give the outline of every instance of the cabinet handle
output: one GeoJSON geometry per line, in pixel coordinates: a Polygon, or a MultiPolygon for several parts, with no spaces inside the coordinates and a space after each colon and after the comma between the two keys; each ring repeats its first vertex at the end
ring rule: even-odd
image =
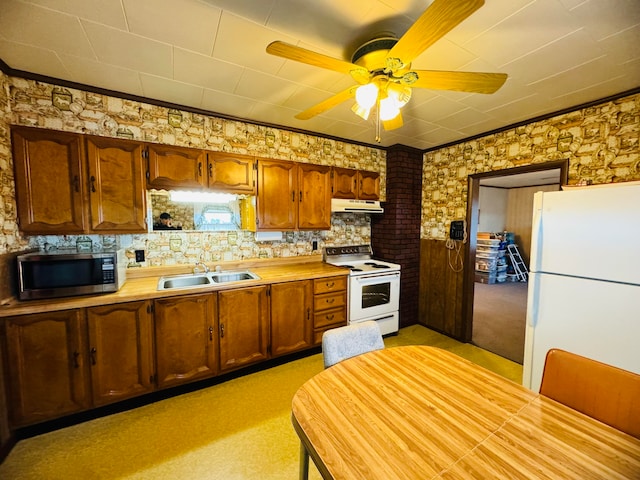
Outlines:
{"type": "Polygon", "coordinates": [[[73,355],[74,368],[79,368],[79,362],[78,360],[80,353],[74,350],[73,355]]]}
{"type": "Polygon", "coordinates": [[[310,318],[310,308],[307,308],[307,320],[311,319],[310,318]]]}
{"type": "Polygon", "coordinates": [[[91,363],[92,365],[96,365],[96,355],[97,351],[95,347],[92,347],[90,351],[90,355],[91,363]]]}
{"type": "Polygon", "coordinates": [[[335,284],[335,282],[327,282],[326,285],[327,288],[332,288],[335,284]]]}
{"type": "Polygon", "coordinates": [[[210,163],[208,165],[208,174],[211,179],[213,177],[213,173],[212,168],[213,170],[213,165],[214,164],[210,163]]]}
{"type": "Polygon", "coordinates": [[[201,178],[202,176],[202,162],[199,162],[198,165],[198,174],[201,178]]]}
{"type": "Polygon", "coordinates": [[[224,338],[224,324],[220,324],[220,337],[223,338],[224,338]]]}
{"type": "Polygon", "coordinates": [[[303,194],[301,190],[299,193],[299,202],[302,202],[303,198],[303,194]]]}
{"type": "Polygon", "coordinates": [[[333,320],[334,316],[334,314],[329,314],[331,315],[326,315],[326,319],[329,320],[333,320]]]}
{"type": "Polygon", "coordinates": [[[91,176],[90,178],[91,186],[91,190],[92,192],[96,192],[96,189],[95,184],[96,180],[95,176],[91,176]]]}
{"type": "Polygon", "coordinates": [[[78,192],[79,192],[79,177],[76,175],[75,174],[73,180],[75,191],[78,192]]]}
{"type": "Polygon", "coordinates": [[[295,191],[292,191],[292,202],[295,202],[295,191]]]}
{"type": "Polygon", "coordinates": [[[328,299],[327,298],[326,303],[331,304],[335,302],[335,298],[330,298],[332,299],[328,299]]]}
{"type": "Polygon", "coordinates": [[[362,191],[363,187],[363,180],[361,180],[360,183],[360,191],[362,191]]]}
{"type": "Polygon", "coordinates": [[[209,338],[211,342],[213,339],[213,328],[211,325],[209,328],[209,338]]]}

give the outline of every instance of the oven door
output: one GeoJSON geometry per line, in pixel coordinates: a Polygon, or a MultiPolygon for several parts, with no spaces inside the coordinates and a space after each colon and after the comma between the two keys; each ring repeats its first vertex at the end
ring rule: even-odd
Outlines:
{"type": "Polygon", "coordinates": [[[350,322],[366,319],[372,317],[377,317],[399,311],[400,272],[389,272],[391,273],[352,276],[350,280],[350,322]]]}

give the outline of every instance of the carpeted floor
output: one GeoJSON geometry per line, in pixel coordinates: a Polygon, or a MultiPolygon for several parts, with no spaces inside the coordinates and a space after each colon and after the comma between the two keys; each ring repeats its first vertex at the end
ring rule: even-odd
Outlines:
{"type": "MultiPolygon", "coordinates": [[[[127,411],[72,426],[20,441],[0,467],[0,477],[4,480],[39,480],[160,479],[281,480],[298,478],[299,442],[290,422],[290,404],[295,391],[308,379],[323,369],[322,354],[317,354],[203,389],[127,411]]],[[[453,352],[517,382],[521,381],[521,366],[469,344],[463,344],[417,325],[400,330],[399,336],[385,338],[386,346],[417,344],[435,345],[453,352]]],[[[320,476],[312,463],[310,470],[310,480],[318,480],[320,476]]]]}
{"type": "Polygon", "coordinates": [[[523,363],[526,314],[527,292],[528,284],[519,282],[489,284],[475,283],[472,343],[476,345],[520,364],[523,363]]]}

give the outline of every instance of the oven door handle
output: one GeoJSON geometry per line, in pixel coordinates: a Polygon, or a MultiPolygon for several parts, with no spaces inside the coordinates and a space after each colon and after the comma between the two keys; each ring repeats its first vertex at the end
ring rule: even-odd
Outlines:
{"type": "Polygon", "coordinates": [[[376,280],[376,281],[382,278],[389,278],[387,279],[392,280],[394,279],[389,277],[398,277],[400,276],[400,272],[394,272],[392,273],[387,273],[375,275],[356,276],[355,278],[358,282],[362,283],[366,282],[370,280],[376,280]]]}

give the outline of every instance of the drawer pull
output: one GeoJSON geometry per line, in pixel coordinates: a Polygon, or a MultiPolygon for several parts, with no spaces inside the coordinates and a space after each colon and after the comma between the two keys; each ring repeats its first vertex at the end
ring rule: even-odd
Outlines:
{"type": "Polygon", "coordinates": [[[331,304],[335,302],[335,298],[330,298],[332,299],[328,299],[327,298],[326,303],[331,304]]]}
{"type": "Polygon", "coordinates": [[[336,282],[327,282],[326,285],[329,289],[330,288],[334,287],[335,283],[336,282]]]}
{"type": "Polygon", "coordinates": [[[326,318],[328,320],[333,320],[334,316],[334,314],[329,314],[331,315],[326,315],[325,319],[326,318]]]}
{"type": "Polygon", "coordinates": [[[95,347],[92,347],[90,351],[90,357],[91,363],[92,365],[96,365],[96,355],[97,351],[95,347]]]}

